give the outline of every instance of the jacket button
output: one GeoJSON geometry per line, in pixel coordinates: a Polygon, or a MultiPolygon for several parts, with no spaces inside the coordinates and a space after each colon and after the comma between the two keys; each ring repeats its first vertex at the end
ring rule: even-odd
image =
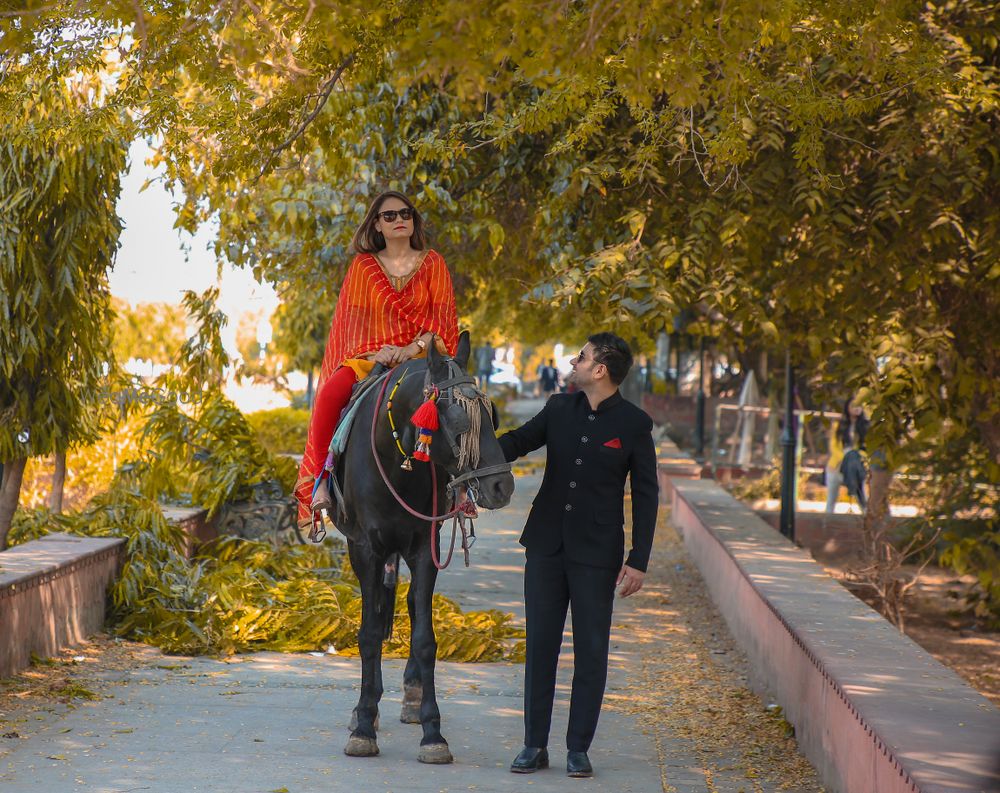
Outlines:
{"type": "Polygon", "coordinates": [[[571,488],[575,488],[577,485],[578,484],[574,481],[572,481],[569,483],[569,487],[571,488]]]}
{"type": "Polygon", "coordinates": [[[583,443],[587,443],[589,439],[588,440],[588,436],[582,436],[581,440],[583,443]]]}
{"type": "Polygon", "coordinates": [[[577,465],[582,465],[582,459],[580,458],[576,458],[575,463],[577,465]]]}
{"type": "Polygon", "coordinates": [[[565,507],[565,509],[567,512],[572,510],[572,505],[570,504],[566,504],[565,507]]]}

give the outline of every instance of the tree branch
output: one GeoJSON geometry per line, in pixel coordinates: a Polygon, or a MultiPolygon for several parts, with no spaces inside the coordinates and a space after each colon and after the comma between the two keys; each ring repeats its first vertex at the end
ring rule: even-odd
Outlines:
{"type": "Polygon", "coordinates": [[[271,164],[280,153],[286,150],[300,138],[311,123],[317,118],[341,76],[353,63],[356,57],[356,52],[352,52],[346,57],[329,77],[323,82],[317,95],[317,100],[314,107],[301,121],[292,134],[280,144],[271,150],[255,181],[256,184],[270,168],[271,164]]]}
{"type": "Polygon", "coordinates": [[[32,9],[19,9],[11,11],[0,11],[0,18],[12,18],[35,17],[44,15],[53,10],[58,9],[59,3],[52,3],[52,4],[40,6],[32,9]]]}

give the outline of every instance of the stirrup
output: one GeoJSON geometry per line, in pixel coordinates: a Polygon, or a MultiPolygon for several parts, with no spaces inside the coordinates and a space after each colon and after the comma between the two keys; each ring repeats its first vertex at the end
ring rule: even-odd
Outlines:
{"type": "Polygon", "coordinates": [[[311,542],[318,543],[322,542],[326,535],[326,530],[323,517],[323,510],[326,510],[332,521],[333,504],[328,488],[323,488],[325,470],[316,480],[314,484],[310,508],[310,529],[308,537],[311,542]]]}
{"type": "Polygon", "coordinates": [[[307,538],[314,543],[321,543],[324,539],[327,533],[324,523],[322,512],[317,510],[312,512],[310,530],[307,538]]]}

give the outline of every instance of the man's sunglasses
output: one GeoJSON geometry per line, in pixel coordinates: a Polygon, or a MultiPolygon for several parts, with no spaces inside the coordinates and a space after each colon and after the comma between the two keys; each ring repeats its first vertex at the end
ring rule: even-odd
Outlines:
{"type": "Polygon", "coordinates": [[[390,210],[378,212],[378,215],[386,222],[390,223],[395,221],[398,217],[405,221],[411,220],[414,215],[414,210],[410,208],[404,208],[400,210],[390,210]]]}

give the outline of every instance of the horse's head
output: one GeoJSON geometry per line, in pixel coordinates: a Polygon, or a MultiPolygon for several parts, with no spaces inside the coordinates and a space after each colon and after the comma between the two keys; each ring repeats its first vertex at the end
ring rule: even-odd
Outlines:
{"type": "Polygon", "coordinates": [[[470,350],[469,332],[462,332],[454,359],[442,356],[430,345],[428,352],[425,389],[436,389],[439,427],[433,435],[430,451],[431,460],[445,468],[460,484],[463,490],[468,487],[479,505],[489,509],[497,509],[507,505],[514,490],[514,480],[495,435],[498,419],[496,410],[489,398],[478,389],[475,379],[466,373],[470,350]]]}

